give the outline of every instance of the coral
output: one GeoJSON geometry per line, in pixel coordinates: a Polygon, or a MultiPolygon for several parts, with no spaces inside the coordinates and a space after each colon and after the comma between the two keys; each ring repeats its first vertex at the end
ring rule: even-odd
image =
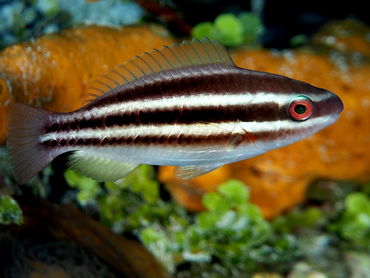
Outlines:
{"type": "MultiPolygon", "coordinates": [[[[239,179],[251,188],[251,202],[258,205],[266,217],[272,218],[291,208],[304,200],[307,185],[316,179],[322,178],[338,180],[347,179],[364,182],[370,179],[370,151],[368,147],[370,142],[370,81],[370,64],[367,59],[360,59],[364,56],[359,51],[354,55],[335,51],[321,52],[310,50],[288,50],[282,51],[262,50],[236,50],[231,53],[234,60],[239,67],[281,74],[310,83],[334,92],[341,97],[345,107],[344,111],[338,121],[333,125],[307,138],[296,143],[247,160],[225,166],[204,176],[186,181],[177,179],[172,175],[173,167],[159,167],[159,179],[168,185],[169,189],[178,202],[188,208],[194,210],[202,210],[201,197],[204,192],[215,191],[219,184],[231,178],[239,179]]],[[[366,27],[369,34],[370,29],[366,27]]],[[[356,29],[351,32],[356,33],[356,29]]]]}
{"type": "Polygon", "coordinates": [[[88,91],[89,83],[100,75],[131,58],[153,48],[159,48],[163,45],[170,45],[174,42],[166,30],[156,25],[148,25],[117,28],[110,27],[96,26],[64,30],[59,34],[51,34],[20,44],[7,47],[0,54],[0,145],[6,142],[6,122],[9,104],[16,101],[43,107],[50,110],[60,112],[67,112],[75,110],[80,107],[88,91]]]}

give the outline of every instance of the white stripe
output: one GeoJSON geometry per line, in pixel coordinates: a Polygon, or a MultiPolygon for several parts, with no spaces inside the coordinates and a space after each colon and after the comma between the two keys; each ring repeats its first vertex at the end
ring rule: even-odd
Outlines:
{"type": "Polygon", "coordinates": [[[216,124],[196,124],[192,125],[182,124],[170,125],[172,124],[154,125],[144,125],[128,127],[114,127],[106,129],[86,129],[75,131],[58,132],[45,134],[40,137],[40,142],[63,139],[79,138],[83,139],[98,138],[102,140],[105,138],[118,138],[144,136],[165,136],[176,135],[178,136],[182,134],[195,136],[218,135],[229,132],[233,133],[234,132],[240,133],[241,128],[252,134],[260,132],[276,132],[280,130],[294,130],[301,131],[313,128],[326,122],[330,117],[330,115],[315,118],[302,122],[295,122],[289,119],[283,120],[264,122],[228,122],[216,124]]]}
{"type": "MultiPolygon", "coordinates": [[[[122,102],[111,104],[104,107],[94,108],[85,112],[86,119],[93,117],[105,116],[118,111],[132,112],[137,110],[146,111],[156,111],[157,109],[164,110],[171,109],[175,107],[185,107],[190,109],[200,107],[217,107],[219,106],[224,107],[238,105],[264,104],[269,103],[276,103],[280,106],[289,105],[294,99],[294,95],[281,94],[262,92],[257,92],[258,96],[246,92],[238,94],[229,94],[225,93],[220,95],[212,93],[203,93],[195,95],[190,95],[174,96],[170,98],[141,100],[122,102]]],[[[332,93],[328,92],[327,94],[322,95],[322,99],[326,99],[331,97],[332,93]]],[[[315,99],[320,96],[315,95],[315,99]]],[[[297,94],[296,96],[303,95],[301,94],[297,94]]],[[[76,117],[80,117],[80,115],[76,115],[76,117]]],[[[318,99],[313,100],[318,102],[318,99]]]]}

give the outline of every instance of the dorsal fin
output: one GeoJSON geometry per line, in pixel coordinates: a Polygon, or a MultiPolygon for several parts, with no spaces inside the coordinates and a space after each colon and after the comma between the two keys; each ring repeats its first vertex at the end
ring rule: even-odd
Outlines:
{"type": "Polygon", "coordinates": [[[235,66],[234,62],[222,44],[216,40],[211,41],[204,36],[200,41],[194,38],[191,42],[183,41],[180,45],[176,43],[169,47],[164,46],[159,50],[155,49],[148,53],[144,53],[140,56],[136,56],[122,65],[120,65],[104,74],[94,81],[90,88],[94,90],[88,97],[87,101],[90,101],[116,88],[141,77],[162,71],[195,65],[221,63],[235,66]]]}

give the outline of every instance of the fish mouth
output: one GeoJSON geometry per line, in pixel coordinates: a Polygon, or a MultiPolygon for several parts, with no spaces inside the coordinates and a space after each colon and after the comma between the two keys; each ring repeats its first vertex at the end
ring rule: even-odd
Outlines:
{"type": "Polygon", "coordinates": [[[336,122],[337,120],[340,116],[339,112],[338,114],[331,115],[329,119],[327,120],[330,121],[332,123],[336,122]]]}
{"type": "Polygon", "coordinates": [[[330,115],[326,121],[325,122],[323,128],[327,127],[333,124],[337,121],[340,116],[340,114],[338,113],[336,114],[330,115]]]}
{"type": "Polygon", "coordinates": [[[330,92],[331,93],[329,98],[325,101],[324,109],[321,112],[323,117],[325,113],[327,117],[327,119],[325,122],[325,126],[328,126],[336,122],[340,116],[340,114],[344,109],[344,105],[341,99],[335,94],[330,92]]]}

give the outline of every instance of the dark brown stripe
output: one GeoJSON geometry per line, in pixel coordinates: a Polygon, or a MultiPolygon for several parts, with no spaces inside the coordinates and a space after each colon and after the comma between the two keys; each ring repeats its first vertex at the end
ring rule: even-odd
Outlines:
{"type": "MultiPolygon", "coordinates": [[[[265,104],[239,105],[223,107],[203,107],[183,109],[176,107],[171,109],[152,111],[123,112],[105,116],[100,118],[82,119],[76,119],[71,122],[65,121],[49,123],[44,126],[45,133],[54,132],[61,132],[69,130],[80,130],[89,128],[94,129],[108,128],[116,126],[144,125],[179,124],[193,124],[197,122],[209,122],[216,123],[236,121],[247,122],[264,122],[269,121],[284,120],[289,118],[288,111],[288,107],[279,107],[277,103],[263,103],[265,104]]],[[[326,110],[316,110],[311,118],[319,117],[326,114],[326,110]]],[[[314,104],[314,109],[323,105],[319,101],[314,104]]],[[[326,100],[321,102],[328,102],[326,100]]]]}
{"type": "Polygon", "coordinates": [[[82,109],[89,110],[95,108],[104,107],[111,104],[130,101],[148,101],[156,99],[168,98],[176,96],[187,96],[207,92],[218,95],[247,93],[253,95],[259,92],[274,93],[281,95],[289,95],[293,93],[313,93],[317,95],[326,94],[326,90],[320,89],[303,82],[295,80],[279,75],[243,69],[225,64],[206,64],[165,71],[153,74],[134,81],[114,89],[102,97],[93,101],[82,109]]]}
{"type": "Polygon", "coordinates": [[[286,108],[280,107],[275,103],[266,103],[262,105],[257,104],[248,106],[242,105],[223,107],[203,107],[183,109],[176,107],[167,110],[145,111],[118,113],[99,118],[83,119],[77,119],[72,122],[64,122],[60,123],[56,122],[45,126],[45,133],[54,132],[61,132],[69,130],[80,130],[89,128],[94,129],[109,128],[115,126],[144,125],[179,124],[193,124],[197,122],[208,122],[217,123],[235,121],[240,121],[247,122],[254,121],[259,122],[268,121],[272,121],[280,119],[285,119],[287,116],[286,108]]]}
{"type": "Polygon", "coordinates": [[[199,145],[222,144],[222,140],[226,143],[231,139],[226,136],[212,135],[204,136],[182,135],[177,135],[167,136],[164,135],[160,136],[134,136],[123,138],[124,137],[118,138],[105,138],[102,140],[98,138],[73,139],[69,139],[48,140],[43,142],[42,145],[49,148],[70,147],[78,147],[82,146],[89,147],[122,146],[128,145],[131,146],[150,145],[148,144],[159,145],[175,145],[182,146],[195,145],[199,145]]]}
{"type": "MultiPolygon", "coordinates": [[[[46,123],[44,127],[44,134],[52,132],[61,132],[71,130],[94,129],[98,129],[114,127],[121,127],[133,125],[150,125],[173,124],[193,124],[197,122],[207,122],[216,123],[237,121],[246,122],[263,122],[289,119],[288,111],[288,107],[283,106],[279,107],[277,103],[271,103],[244,105],[238,105],[223,107],[224,106],[214,107],[183,108],[175,107],[170,109],[153,111],[122,112],[98,118],[83,119],[75,119],[73,122],[63,121],[63,115],[59,115],[59,122],[46,123]]],[[[310,119],[325,115],[329,112],[323,109],[319,110],[316,108],[326,105],[323,103],[331,100],[322,100],[324,101],[314,103],[314,113],[310,119]]]]}
{"type": "MultiPolygon", "coordinates": [[[[225,144],[226,147],[231,142],[232,138],[224,135],[201,135],[197,136],[191,135],[183,135],[174,135],[168,136],[164,135],[158,136],[132,136],[124,138],[123,137],[119,138],[112,137],[110,138],[106,138],[102,140],[98,138],[74,139],[64,139],[43,141],[42,145],[49,148],[70,147],[79,147],[83,146],[88,147],[105,147],[110,146],[114,147],[127,146],[141,146],[145,145],[170,146],[177,146],[181,147],[190,146],[208,146],[214,144],[220,145],[225,144]]],[[[298,129],[290,129],[286,130],[280,130],[277,133],[265,131],[246,134],[244,136],[244,144],[254,142],[258,145],[259,142],[279,140],[282,134],[291,136],[302,131],[298,129]],[[250,140],[252,136],[253,140],[250,140]]]]}
{"type": "Polygon", "coordinates": [[[145,101],[166,98],[176,96],[185,96],[197,94],[200,92],[208,92],[225,93],[225,89],[238,93],[240,92],[238,84],[239,77],[242,77],[237,68],[229,66],[223,65],[221,70],[219,65],[201,65],[186,68],[170,70],[150,75],[126,84],[123,86],[115,88],[103,97],[95,100],[83,108],[88,111],[94,108],[104,107],[115,103],[133,101],[145,101]]]}

